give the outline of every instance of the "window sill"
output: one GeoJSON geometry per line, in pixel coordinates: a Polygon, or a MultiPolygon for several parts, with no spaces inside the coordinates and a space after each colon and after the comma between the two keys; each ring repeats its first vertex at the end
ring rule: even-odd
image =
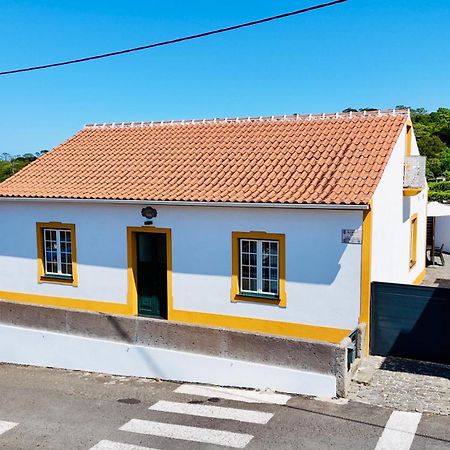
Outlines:
{"type": "Polygon", "coordinates": [[[47,276],[41,276],[38,281],[40,283],[46,283],[57,284],[70,285],[76,287],[77,285],[76,281],[72,278],[47,276]]]}
{"type": "Polygon", "coordinates": [[[414,196],[419,194],[423,189],[421,188],[403,188],[403,196],[414,196]]]}
{"type": "Polygon", "coordinates": [[[281,298],[261,295],[261,296],[257,295],[245,294],[239,293],[241,294],[236,294],[232,300],[234,302],[247,302],[267,304],[276,305],[280,307],[286,307],[286,301],[281,298]]]}

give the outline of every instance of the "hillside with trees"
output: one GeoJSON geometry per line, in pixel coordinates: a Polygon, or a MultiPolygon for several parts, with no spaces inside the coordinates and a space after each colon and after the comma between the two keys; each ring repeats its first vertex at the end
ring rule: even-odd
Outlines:
{"type": "Polygon", "coordinates": [[[12,156],[8,153],[4,153],[0,155],[0,183],[6,179],[11,176],[36,159],[47,152],[46,150],[34,154],[28,153],[22,155],[16,156],[12,156]]]}

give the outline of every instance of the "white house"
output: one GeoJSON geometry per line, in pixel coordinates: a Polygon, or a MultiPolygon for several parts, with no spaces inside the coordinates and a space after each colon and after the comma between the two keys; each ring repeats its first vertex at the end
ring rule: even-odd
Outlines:
{"type": "Polygon", "coordinates": [[[361,323],[370,323],[370,281],[420,283],[425,271],[426,193],[425,185],[408,179],[420,159],[408,112],[393,110],[347,114],[271,117],[86,125],[81,131],[0,185],[0,298],[5,300],[128,315],[147,315],[176,321],[339,343],[361,323]]]}

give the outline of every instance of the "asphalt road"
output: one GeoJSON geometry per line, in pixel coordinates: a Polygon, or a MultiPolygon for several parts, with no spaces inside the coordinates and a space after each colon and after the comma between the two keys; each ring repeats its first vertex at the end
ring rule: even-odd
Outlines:
{"type": "Polygon", "coordinates": [[[258,449],[386,449],[450,449],[450,417],[420,414],[393,416],[393,410],[353,402],[325,401],[296,396],[264,395],[247,391],[231,392],[175,383],[51,369],[0,365],[0,449],[55,449],[136,450],[147,449],[196,450],[233,448],[258,449]],[[391,424],[397,420],[394,428],[384,430],[389,419],[391,424]],[[406,433],[402,426],[414,428],[406,433]]]}

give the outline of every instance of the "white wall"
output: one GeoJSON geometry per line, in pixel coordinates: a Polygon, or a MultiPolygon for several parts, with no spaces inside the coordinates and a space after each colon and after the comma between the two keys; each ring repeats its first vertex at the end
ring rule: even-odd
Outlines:
{"type": "Polygon", "coordinates": [[[444,251],[450,252],[450,216],[443,216],[441,217],[436,217],[435,222],[435,247],[439,247],[444,243],[444,251]]]}
{"type": "MultiPolygon", "coordinates": [[[[362,211],[341,211],[207,207],[157,206],[158,216],[154,222],[156,227],[171,227],[173,240],[173,296],[175,309],[214,313],[351,329],[357,327],[360,304],[360,267],[361,246],[341,244],[341,228],[360,228],[362,211]],[[231,231],[256,231],[254,230],[286,234],[286,248],[287,308],[270,305],[247,303],[234,303],[230,302],[231,274],[231,231]]],[[[18,292],[103,301],[126,303],[127,274],[126,226],[140,226],[143,222],[140,205],[110,205],[78,203],[22,202],[0,201],[0,291],[18,292]],[[57,221],[76,224],[79,287],[61,285],[37,283],[36,242],[35,223],[57,221]]]]}
{"type": "MultiPolygon", "coordinates": [[[[372,252],[372,280],[377,281],[410,284],[418,277],[425,267],[426,215],[427,195],[426,190],[415,196],[409,197],[403,196],[403,168],[405,151],[406,131],[406,126],[400,136],[374,195],[373,200],[373,229],[372,252]],[[410,250],[410,218],[414,213],[418,213],[417,264],[410,270],[409,266],[410,250]]],[[[412,155],[418,155],[419,153],[414,135],[412,141],[412,155]]]]}
{"type": "Polygon", "coordinates": [[[258,363],[178,351],[77,336],[19,327],[0,325],[0,341],[9,344],[0,346],[0,362],[106,373],[117,375],[147,377],[152,378],[157,377],[164,380],[182,381],[262,389],[300,394],[332,397],[336,395],[336,376],[258,363]]]}

